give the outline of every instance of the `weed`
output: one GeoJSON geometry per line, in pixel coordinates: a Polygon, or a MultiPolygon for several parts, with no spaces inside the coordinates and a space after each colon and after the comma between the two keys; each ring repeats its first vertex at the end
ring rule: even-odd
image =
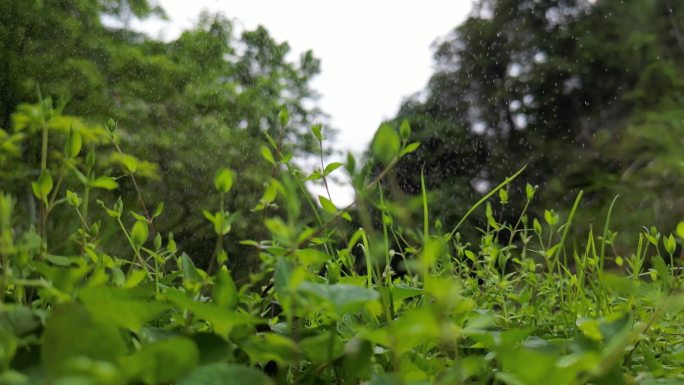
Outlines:
{"type": "MultiPolygon", "coordinates": [[[[548,209],[542,219],[528,217],[527,208],[537,189],[528,184],[524,197],[509,196],[508,185],[525,174],[522,168],[476,202],[447,233],[442,223],[430,221],[430,197],[421,174],[421,193],[417,198],[423,221],[417,231],[403,226],[406,207],[397,204],[380,184],[400,157],[417,149],[418,143],[407,143],[411,126],[403,122],[398,133],[390,124],[379,128],[371,148],[384,167],[373,175],[367,170],[356,170],[356,160],[350,156],[346,164],[321,162],[321,168],[309,174],[296,167],[280,142],[270,137],[261,154],[274,168],[258,205],[244,211],[262,212],[270,239],[235,240],[259,250],[260,271],[247,277],[232,277],[224,244],[239,213],[229,213],[223,205],[237,178],[229,168],[219,170],[213,179],[220,207],[202,212],[213,225],[216,241],[213,258],[206,272],[195,266],[192,258],[178,250],[172,235],[155,232],[154,221],[163,220],[163,204],[150,214],[135,181],[136,162],[118,146],[112,120],[103,129],[135,188],[142,214],[132,210],[126,215],[123,199],[101,194],[97,221],[89,211],[92,190],[116,191],[118,177],[98,172],[93,148],[82,157],[82,145],[91,145],[72,127],[64,137],[65,147],[54,169],[48,162],[48,127],[42,124],[41,171],[31,188],[42,209],[38,226],[27,226],[13,216],[14,197],[0,194],[0,255],[2,259],[0,319],[0,382],[11,384],[51,383],[146,384],[324,384],[589,384],[674,383],[684,380],[684,330],[681,258],[675,252],[684,237],[684,224],[667,237],[650,228],[640,235],[633,255],[610,254],[612,210],[620,204],[614,199],[599,238],[591,231],[583,238],[573,232],[574,214],[583,201],[581,191],[567,215],[548,209]],[[314,202],[304,186],[305,181],[320,180],[343,168],[351,175],[358,199],[344,210],[336,207],[329,192],[314,202]],[[59,205],[69,206],[80,223],[68,240],[75,246],[71,255],[54,255],[48,240],[52,211],[59,205]],[[490,201],[497,197],[504,207],[513,198],[527,201],[515,223],[500,221],[490,201]],[[104,248],[102,229],[111,221],[129,249],[114,255],[104,248]],[[478,239],[465,239],[459,231],[484,207],[485,224],[478,239]],[[391,267],[394,259],[399,257],[406,273],[398,276],[391,267]],[[358,271],[352,250],[361,249],[364,269],[358,271]],[[315,217],[312,222],[302,215],[302,198],[315,217]],[[350,230],[349,223],[362,224],[350,230]]],[[[321,125],[311,130],[323,154],[321,125]]],[[[42,102],[44,118],[54,112],[48,99],[42,102]]],[[[286,126],[288,113],[282,112],[279,121],[286,126]]]]}

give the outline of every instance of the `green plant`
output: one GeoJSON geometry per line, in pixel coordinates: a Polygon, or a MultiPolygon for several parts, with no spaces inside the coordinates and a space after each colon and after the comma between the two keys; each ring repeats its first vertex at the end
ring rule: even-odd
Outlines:
{"type": "MultiPolygon", "coordinates": [[[[65,151],[56,168],[46,163],[32,187],[44,210],[38,231],[12,214],[16,199],[6,193],[0,194],[0,293],[0,383],[197,384],[360,384],[590,384],[675,383],[684,377],[682,262],[675,250],[684,240],[684,222],[668,237],[651,228],[640,235],[634,255],[615,255],[608,216],[601,236],[576,234],[573,216],[583,200],[580,193],[567,217],[548,209],[540,221],[526,211],[537,190],[528,184],[523,198],[508,190],[511,181],[524,176],[523,168],[482,197],[452,225],[431,220],[431,196],[421,175],[421,196],[398,205],[380,185],[401,157],[419,148],[409,141],[411,126],[402,122],[398,133],[389,123],[379,129],[370,148],[383,167],[373,174],[368,166],[358,170],[351,155],[346,165],[321,163],[320,169],[305,173],[292,162],[293,157],[281,140],[269,136],[260,154],[273,170],[257,206],[239,210],[262,216],[269,238],[240,241],[258,251],[260,270],[248,276],[232,276],[222,239],[232,236],[231,223],[238,214],[228,212],[223,204],[236,180],[231,169],[220,169],[212,180],[219,197],[218,212],[202,212],[214,226],[216,241],[211,265],[206,271],[196,266],[191,256],[177,250],[172,234],[165,236],[154,231],[153,223],[164,220],[162,204],[149,214],[138,190],[141,214],[131,210],[127,216],[124,201],[114,195],[121,177],[134,178],[134,163],[123,163],[123,176],[113,177],[96,171],[96,153],[81,154],[77,130],[64,132],[65,151]],[[355,203],[340,210],[330,195],[313,200],[304,188],[304,181],[324,178],[345,168],[358,191],[355,203]],[[57,256],[50,251],[49,223],[62,220],[49,214],[62,203],[69,206],[81,223],[69,239],[75,252],[57,256]],[[111,223],[127,246],[114,254],[103,248],[101,229],[111,223]],[[484,216],[478,244],[467,242],[461,234],[467,216],[484,216]],[[526,202],[515,222],[505,222],[498,211],[517,198],[526,202]],[[101,210],[88,212],[92,188],[113,191],[100,197],[101,210]],[[419,229],[405,228],[407,210],[415,207],[423,222],[419,229]],[[348,232],[344,222],[361,222],[361,227],[348,232]],[[54,173],[71,184],[49,183],[54,173]],[[303,217],[304,208],[315,214],[312,222],[303,217]],[[361,244],[361,262],[352,253],[361,244]],[[394,271],[398,260],[406,269],[394,271]]],[[[115,122],[104,125],[114,153],[127,160],[114,135],[115,122]]],[[[323,152],[322,126],[313,126],[312,133],[323,152]]],[[[287,111],[280,113],[280,124],[287,125],[287,111]]]]}

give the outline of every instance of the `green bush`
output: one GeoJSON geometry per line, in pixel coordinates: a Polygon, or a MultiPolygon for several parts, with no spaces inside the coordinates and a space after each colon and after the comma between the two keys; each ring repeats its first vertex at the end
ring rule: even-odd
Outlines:
{"type": "MultiPolygon", "coordinates": [[[[40,133],[40,173],[24,181],[36,200],[36,219],[13,216],[14,196],[0,193],[0,294],[0,383],[7,384],[330,384],[587,384],[678,383],[684,379],[682,263],[679,250],[684,237],[684,222],[674,234],[659,234],[654,228],[643,232],[629,255],[615,254],[609,214],[599,234],[574,235],[574,215],[583,200],[580,192],[566,219],[549,209],[542,218],[530,218],[525,211],[538,192],[529,184],[523,197],[507,192],[512,179],[524,178],[524,169],[509,177],[474,204],[455,225],[431,221],[430,196],[421,177],[421,196],[404,204],[388,201],[379,185],[400,157],[417,149],[419,144],[409,143],[410,127],[381,126],[370,147],[384,168],[372,175],[365,166],[359,171],[352,156],[345,165],[334,163],[308,174],[293,165],[292,154],[269,136],[260,151],[263,159],[249,159],[273,169],[257,205],[229,212],[224,205],[237,180],[230,168],[219,169],[212,178],[219,207],[195,214],[210,223],[217,237],[210,265],[200,270],[188,254],[179,252],[172,235],[157,232],[157,224],[164,219],[164,206],[147,207],[140,191],[137,200],[126,203],[116,195],[124,181],[133,184],[141,161],[126,155],[118,144],[115,121],[90,129],[75,125],[61,132],[51,129],[51,120],[40,119],[34,129],[40,133]],[[239,242],[258,251],[260,271],[249,275],[233,276],[223,241],[232,237],[232,226],[239,212],[261,215],[269,236],[239,242]],[[320,180],[344,169],[350,174],[358,197],[352,206],[338,210],[331,196],[312,199],[303,185],[306,180],[320,180]],[[466,243],[461,236],[466,217],[473,215],[483,217],[478,244],[466,243]],[[501,207],[516,199],[525,207],[513,223],[502,221],[490,202],[497,200],[501,207]],[[405,226],[406,213],[416,207],[423,223],[417,230],[405,226]],[[52,141],[64,141],[60,155],[47,155],[52,141]],[[100,152],[85,151],[93,140],[102,140],[100,152]],[[69,236],[50,237],[73,224],[69,236]],[[315,217],[312,223],[303,212],[306,207],[315,217]]],[[[313,139],[324,145],[320,126],[312,127],[313,139]]],[[[12,141],[25,139],[2,133],[12,141]]]]}

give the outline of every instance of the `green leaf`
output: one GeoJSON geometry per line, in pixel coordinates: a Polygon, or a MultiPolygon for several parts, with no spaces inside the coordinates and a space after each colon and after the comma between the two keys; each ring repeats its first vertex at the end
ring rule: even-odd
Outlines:
{"type": "Polygon", "coordinates": [[[299,342],[299,346],[308,360],[317,365],[323,364],[341,356],[344,352],[344,345],[341,339],[335,335],[331,343],[331,337],[326,333],[303,339],[299,342]]]}
{"type": "Polygon", "coordinates": [[[400,139],[393,127],[387,123],[383,123],[377,131],[372,141],[371,146],[372,153],[380,162],[388,163],[399,154],[400,146],[400,139]]]}
{"type": "Polygon", "coordinates": [[[354,156],[351,152],[347,152],[347,161],[345,165],[346,168],[349,173],[352,174],[355,172],[356,161],[354,156]]]}
{"type": "Polygon", "coordinates": [[[121,200],[121,196],[118,196],[113,208],[120,216],[123,212],[123,207],[124,209],[122,198],[121,200]]]}
{"type": "Polygon", "coordinates": [[[156,207],[156,208],[152,216],[152,218],[156,218],[160,216],[162,213],[164,209],[164,202],[160,202],[156,207]]]}
{"type": "Polygon", "coordinates": [[[270,204],[274,201],[277,196],[278,191],[281,186],[277,180],[273,179],[265,190],[257,206],[255,206],[254,211],[259,211],[264,209],[270,204]]]}
{"type": "Polygon", "coordinates": [[[663,240],[664,245],[666,250],[669,255],[673,255],[675,251],[676,247],[676,243],[675,239],[673,235],[668,236],[670,237],[664,237],[663,240]]]}
{"type": "Polygon", "coordinates": [[[536,188],[530,184],[528,182],[526,185],[526,196],[527,200],[532,200],[535,194],[536,188]]]}
{"type": "Polygon", "coordinates": [[[75,207],[80,207],[81,203],[82,203],[82,199],[79,198],[78,194],[69,190],[66,191],[67,198],[67,202],[71,205],[75,207]]]}
{"type": "Polygon", "coordinates": [[[311,128],[311,130],[313,134],[319,142],[322,142],[323,141],[322,130],[322,124],[314,124],[311,128]]]}
{"type": "Polygon", "coordinates": [[[217,253],[216,258],[216,259],[219,265],[221,265],[225,264],[228,260],[228,256],[225,250],[221,250],[217,253]]]}
{"type": "Polygon", "coordinates": [[[117,126],[116,122],[111,118],[109,118],[105,123],[105,128],[111,133],[112,133],[116,130],[117,126]]]}
{"type": "Polygon", "coordinates": [[[178,306],[194,313],[197,318],[205,320],[210,323],[213,328],[215,333],[224,337],[227,337],[234,327],[242,325],[251,325],[263,323],[261,320],[250,315],[233,311],[220,307],[215,304],[203,302],[198,302],[194,301],[183,292],[177,289],[169,289],[165,294],[167,298],[178,306]]]}
{"type": "Polygon", "coordinates": [[[199,349],[200,353],[200,364],[206,364],[218,362],[225,362],[232,358],[234,345],[228,342],[224,339],[212,333],[201,332],[195,334],[191,337],[199,349]]]}
{"type": "Polygon", "coordinates": [[[326,303],[335,314],[340,316],[344,314],[353,312],[364,306],[365,304],[378,298],[379,296],[378,292],[372,289],[346,284],[339,284],[329,285],[310,282],[304,282],[299,286],[299,290],[302,294],[319,299],[326,303]]]}
{"type": "Polygon", "coordinates": [[[133,211],[129,211],[129,212],[136,220],[143,221],[147,221],[146,217],[140,214],[136,213],[133,211]]]}
{"type": "Polygon", "coordinates": [[[214,230],[217,235],[220,236],[226,235],[231,229],[231,219],[227,212],[222,213],[218,212],[212,217],[210,213],[205,210],[203,213],[207,219],[211,221],[214,225],[214,230]]]}
{"type": "Polygon", "coordinates": [[[67,158],[73,158],[77,157],[81,150],[82,146],[82,138],[79,132],[74,130],[72,125],[69,132],[65,145],[65,153],[67,158]]]}
{"type": "Polygon", "coordinates": [[[73,173],[76,177],[83,185],[87,185],[88,183],[88,178],[77,168],[73,165],[69,164],[68,166],[73,173]]]}
{"type": "Polygon", "coordinates": [[[323,175],[327,176],[328,175],[338,168],[342,166],[342,163],[336,162],[334,162],[329,164],[325,167],[323,175]]]}
{"type": "Polygon", "coordinates": [[[140,163],[138,159],[133,156],[125,154],[121,154],[123,155],[119,158],[119,160],[124,166],[126,170],[130,173],[135,173],[138,168],[139,163],[140,163]]]}
{"type": "Polygon", "coordinates": [[[53,187],[53,181],[51,176],[48,170],[43,170],[40,175],[37,181],[32,183],[32,188],[33,192],[36,197],[47,205],[48,203],[48,197],[53,187]]]}
{"type": "Polygon", "coordinates": [[[400,156],[403,156],[414,152],[420,147],[420,143],[416,142],[412,142],[405,146],[401,151],[400,156]]]}
{"type": "Polygon", "coordinates": [[[273,385],[273,381],[265,374],[260,370],[250,367],[234,364],[216,363],[199,367],[177,382],[178,385],[241,385],[245,384],[254,385],[273,385]]]}
{"type": "MultiPolygon", "coordinates": [[[[135,331],[138,331],[147,323],[155,319],[169,307],[161,302],[152,301],[149,295],[139,288],[121,288],[98,286],[85,288],[80,290],[78,296],[95,320],[135,331]]],[[[144,270],[136,270],[143,279],[146,275],[144,270]]]]}
{"type": "Polygon", "coordinates": [[[303,179],[306,181],[317,180],[322,179],[323,175],[320,171],[321,170],[314,170],[312,173],[305,178],[303,179]]]}
{"type": "Polygon", "coordinates": [[[331,214],[335,214],[337,213],[337,209],[335,205],[328,199],[320,195],[318,197],[322,207],[325,211],[331,213],[331,214]]]}
{"type": "Polygon", "coordinates": [[[283,106],[279,112],[278,117],[279,121],[282,126],[286,126],[289,122],[290,119],[289,114],[287,107],[283,106]]]}
{"type": "Polygon", "coordinates": [[[214,214],[207,210],[203,210],[202,212],[204,217],[209,221],[212,223],[214,223],[215,222],[215,218],[214,214]]]}
{"type": "Polygon", "coordinates": [[[48,375],[54,377],[64,370],[67,365],[82,357],[92,360],[116,362],[117,358],[123,355],[126,350],[126,346],[121,335],[114,324],[100,322],[94,319],[84,306],[77,303],[66,303],[57,306],[50,314],[42,338],[41,358],[48,375]]]}
{"type": "Polygon", "coordinates": [[[214,182],[215,188],[222,194],[228,193],[231,189],[233,185],[234,179],[234,175],[233,171],[227,168],[223,168],[218,171],[215,177],[214,182]]]}
{"type": "Polygon", "coordinates": [[[657,255],[652,258],[652,264],[654,269],[656,270],[659,277],[666,285],[669,284],[671,278],[670,271],[662,257],[659,255],[657,255]]]}
{"type": "Polygon", "coordinates": [[[404,119],[401,123],[399,131],[400,133],[401,139],[405,141],[410,137],[411,132],[411,128],[409,123],[408,120],[404,119]]]}
{"type": "Polygon", "coordinates": [[[86,156],[86,165],[89,167],[93,167],[95,163],[96,157],[94,148],[91,147],[86,156]]]}
{"type": "Polygon", "coordinates": [[[276,164],[275,160],[271,151],[267,146],[263,145],[261,147],[261,154],[263,158],[271,164],[274,165],[276,164]]]}
{"type": "Polygon", "coordinates": [[[181,256],[182,265],[181,267],[183,275],[185,281],[193,283],[197,283],[202,282],[202,278],[194,264],[191,258],[184,252],[183,252],[181,256]]]}
{"type": "Polygon", "coordinates": [[[406,385],[397,374],[382,374],[377,376],[376,376],[370,381],[365,384],[369,385],[406,385]]]}
{"type": "Polygon", "coordinates": [[[291,261],[281,256],[277,260],[273,277],[275,291],[279,298],[281,306],[287,311],[289,308],[289,304],[292,297],[290,296],[291,280],[294,268],[291,261]]]}
{"type": "Polygon", "coordinates": [[[329,255],[319,250],[311,248],[304,248],[296,251],[296,255],[303,266],[308,267],[312,266],[316,268],[316,270],[324,263],[330,259],[329,255]]]}
{"type": "Polygon", "coordinates": [[[155,236],[153,243],[154,249],[155,251],[159,251],[161,249],[162,245],[162,240],[161,233],[157,233],[155,236]]]}
{"type": "Polygon", "coordinates": [[[239,301],[239,296],[237,288],[229,272],[224,265],[214,278],[213,295],[213,300],[218,306],[232,310],[235,310],[239,301]]]}
{"type": "Polygon", "coordinates": [[[131,288],[136,287],[144,281],[147,276],[146,270],[142,269],[133,269],[129,274],[123,286],[125,288],[131,288]]]}
{"type": "Polygon", "coordinates": [[[97,202],[99,205],[103,207],[108,215],[113,218],[119,218],[121,215],[121,213],[115,210],[109,209],[104,203],[104,202],[98,199],[97,202]]]}
{"type": "Polygon", "coordinates": [[[680,222],[679,222],[676,228],[676,233],[679,238],[684,239],[684,221],[680,222]]]}
{"type": "Polygon", "coordinates": [[[171,383],[181,377],[189,373],[198,364],[200,354],[197,346],[193,341],[185,337],[171,337],[144,346],[138,351],[122,360],[121,365],[130,377],[141,379],[143,383],[150,385],[163,384],[171,383]]]}
{"type": "Polygon", "coordinates": [[[273,333],[259,333],[252,336],[242,344],[242,348],[249,356],[252,362],[265,363],[270,361],[274,361],[281,365],[285,365],[296,362],[300,353],[297,345],[288,337],[273,333]]]}
{"type": "Polygon", "coordinates": [[[554,226],[557,223],[559,219],[557,214],[552,210],[545,210],[544,213],[544,218],[548,225],[554,226]]]}
{"type": "Polygon", "coordinates": [[[96,179],[91,181],[88,183],[89,187],[94,188],[99,188],[111,191],[115,189],[119,186],[118,185],[114,178],[105,176],[101,176],[96,179]]]}
{"type": "Polygon", "coordinates": [[[537,218],[534,218],[533,223],[533,228],[536,234],[541,234],[542,230],[541,224],[537,218]]]}
{"type": "Polygon", "coordinates": [[[168,238],[167,249],[168,251],[173,253],[177,250],[177,246],[173,236],[173,232],[171,232],[168,234],[168,238]]]}
{"type": "Polygon", "coordinates": [[[428,306],[411,309],[403,314],[397,319],[393,321],[393,330],[401,331],[401,338],[397,342],[396,350],[401,354],[413,348],[435,340],[440,336],[441,331],[439,322],[436,318],[434,309],[428,306]]]}
{"type": "Polygon", "coordinates": [[[499,198],[501,203],[503,204],[507,204],[509,200],[508,190],[506,189],[500,189],[499,192],[499,198]]]}
{"type": "Polygon", "coordinates": [[[137,220],[133,226],[131,232],[131,238],[133,245],[137,248],[141,247],[146,241],[149,235],[149,229],[147,224],[145,221],[137,220]]]}

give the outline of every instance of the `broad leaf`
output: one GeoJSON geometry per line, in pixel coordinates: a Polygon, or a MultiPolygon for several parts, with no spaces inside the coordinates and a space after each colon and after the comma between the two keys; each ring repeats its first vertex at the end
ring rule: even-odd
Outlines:
{"type": "Polygon", "coordinates": [[[56,376],[65,369],[68,364],[76,359],[83,357],[93,360],[113,362],[125,352],[126,346],[119,332],[114,324],[98,321],[87,311],[86,307],[76,303],[68,303],[57,306],[51,313],[46,325],[42,338],[43,345],[41,351],[42,360],[49,376],[56,376]]]}
{"type": "Polygon", "coordinates": [[[141,379],[143,383],[150,385],[163,384],[169,383],[189,373],[199,363],[199,350],[195,343],[191,340],[185,337],[172,337],[144,346],[132,355],[123,359],[121,365],[131,378],[132,377],[141,379]]]}
{"type": "Polygon", "coordinates": [[[177,382],[177,385],[241,385],[245,384],[254,385],[272,385],[273,381],[265,374],[261,371],[257,369],[245,366],[233,364],[217,363],[199,367],[177,382]]]}
{"type": "Polygon", "coordinates": [[[400,139],[393,127],[387,123],[382,123],[376,133],[371,144],[371,150],[376,159],[382,162],[387,163],[399,154],[400,146],[400,139]]]}

